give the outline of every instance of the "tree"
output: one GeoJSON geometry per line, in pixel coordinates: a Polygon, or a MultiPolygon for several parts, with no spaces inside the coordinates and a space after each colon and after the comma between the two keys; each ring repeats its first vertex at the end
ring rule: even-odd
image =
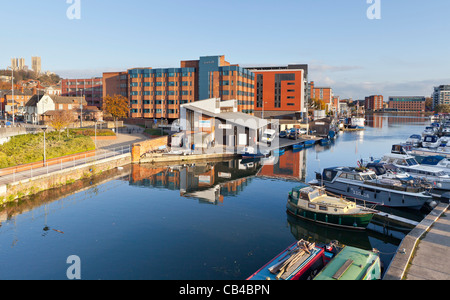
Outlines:
{"type": "Polygon", "coordinates": [[[432,111],[433,109],[433,99],[429,97],[427,99],[426,97],[425,105],[426,111],[432,111]]]}
{"type": "Polygon", "coordinates": [[[129,110],[129,105],[128,100],[126,97],[119,95],[116,95],[112,96],[108,96],[104,97],[103,102],[103,110],[111,114],[114,118],[115,123],[117,124],[117,119],[120,118],[125,118],[128,116],[129,110]]]}
{"type": "Polygon", "coordinates": [[[65,128],[71,123],[74,121],[74,116],[72,111],[58,110],[56,111],[55,111],[52,117],[50,124],[55,130],[59,132],[59,139],[61,130],[65,128]]]}
{"type": "Polygon", "coordinates": [[[441,104],[436,106],[435,107],[435,112],[440,113],[450,113],[450,105],[446,104],[441,104]]]}

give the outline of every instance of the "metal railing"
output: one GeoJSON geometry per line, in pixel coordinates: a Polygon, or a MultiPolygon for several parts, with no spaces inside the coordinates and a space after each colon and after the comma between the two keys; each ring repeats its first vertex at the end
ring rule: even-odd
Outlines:
{"type": "MultiPolygon", "coordinates": [[[[62,157],[55,159],[48,160],[47,162],[43,162],[39,165],[36,163],[14,167],[5,175],[0,176],[0,185],[5,185],[39,176],[48,174],[83,165],[88,165],[103,160],[119,156],[124,154],[131,153],[131,145],[124,146],[106,149],[98,149],[94,152],[88,152],[66,157],[62,157]]],[[[0,175],[2,170],[4,171],[7,169],[0,169],[0,175]]]]}

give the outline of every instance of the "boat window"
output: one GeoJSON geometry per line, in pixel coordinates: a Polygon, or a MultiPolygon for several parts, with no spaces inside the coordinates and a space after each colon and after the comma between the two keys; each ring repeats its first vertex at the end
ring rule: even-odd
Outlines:
{"type": "Polygon", "coordinates": [[[371,180],[371,176],[369,175],[362,175],[364,181],[371,180]]]}
{"type": "Polygon", "coordinates": [[[298,199],[298,192],[297,191],[293,191],[292,193],[292,197],[295,199],[298,199]]]}
{"type": "Polygon", "coordinates": [[[301,192],[300,194],[300,198],[304,199],[305,200],[309,200],[308,195],[307,193],[301,192]]]}
{"type": "Polygon", "coordinates": [[[323,211],[327,211],[327,207],[325,206],[319,206],[319,210],[323,211]]]}
{"type": "Polygon", "coordinates": [[[353,175],[355,176],[355,180],[363,181],[362,177],[359,175],[353,175]]]}
{"type": "Polygon", "coordinates": [[[439,171],[434,174],[436,176],[445,176],[446,175],[444,171],[439,171]]]}
{"type": "Polygon", "coordinates": [[[409,166],[413,166],[418,164],[416,160],[413,158],[409,158],[411,159],[407,159],[406,162],[407,162],[409,166]]]}
{"type": "Polygon", "coordinates": [[[339,177],[342,178],[347,178],[347,174],[346,173],[342,173],[342,175],[341,173],[339,177]]]}
{"type": "Polygon", "coordinates": [[[311,203],[310,204],[309,202],[308,207],[312,209],[316,209],[316,205],[311,203]]]}
{"type": "Polygon", "coordinates": [[[406,166],[407,165],[406,160],[402,159],[398,160],[397,164],[399,165],[406,166]]]}
{"type": "Polygon", "coordinates": [[[320,191],[318,190],[316,190],[312,192],[309,194],[309,199],[312,200],[315,198],[319,197],[320,195],[320,191]]]}
{"type": "Polygon", "coordinates": [[[347,178],[353,180],[355,180],[355,175],[351,174],[347,174],[347,178]]]}

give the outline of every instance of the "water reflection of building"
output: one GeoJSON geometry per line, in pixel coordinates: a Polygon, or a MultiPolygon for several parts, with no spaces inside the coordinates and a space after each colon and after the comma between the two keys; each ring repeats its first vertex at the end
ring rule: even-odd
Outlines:
{"type": "Polygon", "coordinates": [[[376,128],[382,128],[383,126],[383,119],[384,115],[378,114],[370,114],[366,115],[367,126],[369,127],[376,128]]]}
{"type": "Polygon", "coordinates": [[[304,181],[306,177],[306,156],[307,151],[286,151],[284,155],[280,156],[278,160],[275,164],[268,164],[263,166],[257,176],[272,177],[290,179],[304,181]]]}
{"type": "Polygon", "coordinates": [[[216,204],[223,203],[224,196],[230,196],[237,195],[248,183],[261,167],[259,163],[246,164],[239,160],[213,163],[199,163],[190,165],[163,167],[157,167],[150,165],[133,165],[130,185],[153,188],[163,188],[173,190],[179,190],[182,197],[196,198],[201,202],[216,204]]]}

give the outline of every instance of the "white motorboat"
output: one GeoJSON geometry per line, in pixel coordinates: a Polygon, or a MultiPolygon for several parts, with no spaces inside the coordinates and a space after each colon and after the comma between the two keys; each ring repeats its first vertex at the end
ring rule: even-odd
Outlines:
{"type": "Polygon", "coordinates": [[[434,166],[420,165],[414,157],[410,155],[389,153],[383,156],[383,158],[378,162],[386,164],[392,164],[409,174],[414,178],[422,179],[431,184],[435,189],[446,190],[450,190],[450,176],[440,169],[434,166]]]}
{"type": "Polygon", "coordinates": [[[419,134],[416,134],[412,135],[407,139],[406,144],[410,145],[417,146],[422,142],[422,136],[418,135],[419,134]]]}

